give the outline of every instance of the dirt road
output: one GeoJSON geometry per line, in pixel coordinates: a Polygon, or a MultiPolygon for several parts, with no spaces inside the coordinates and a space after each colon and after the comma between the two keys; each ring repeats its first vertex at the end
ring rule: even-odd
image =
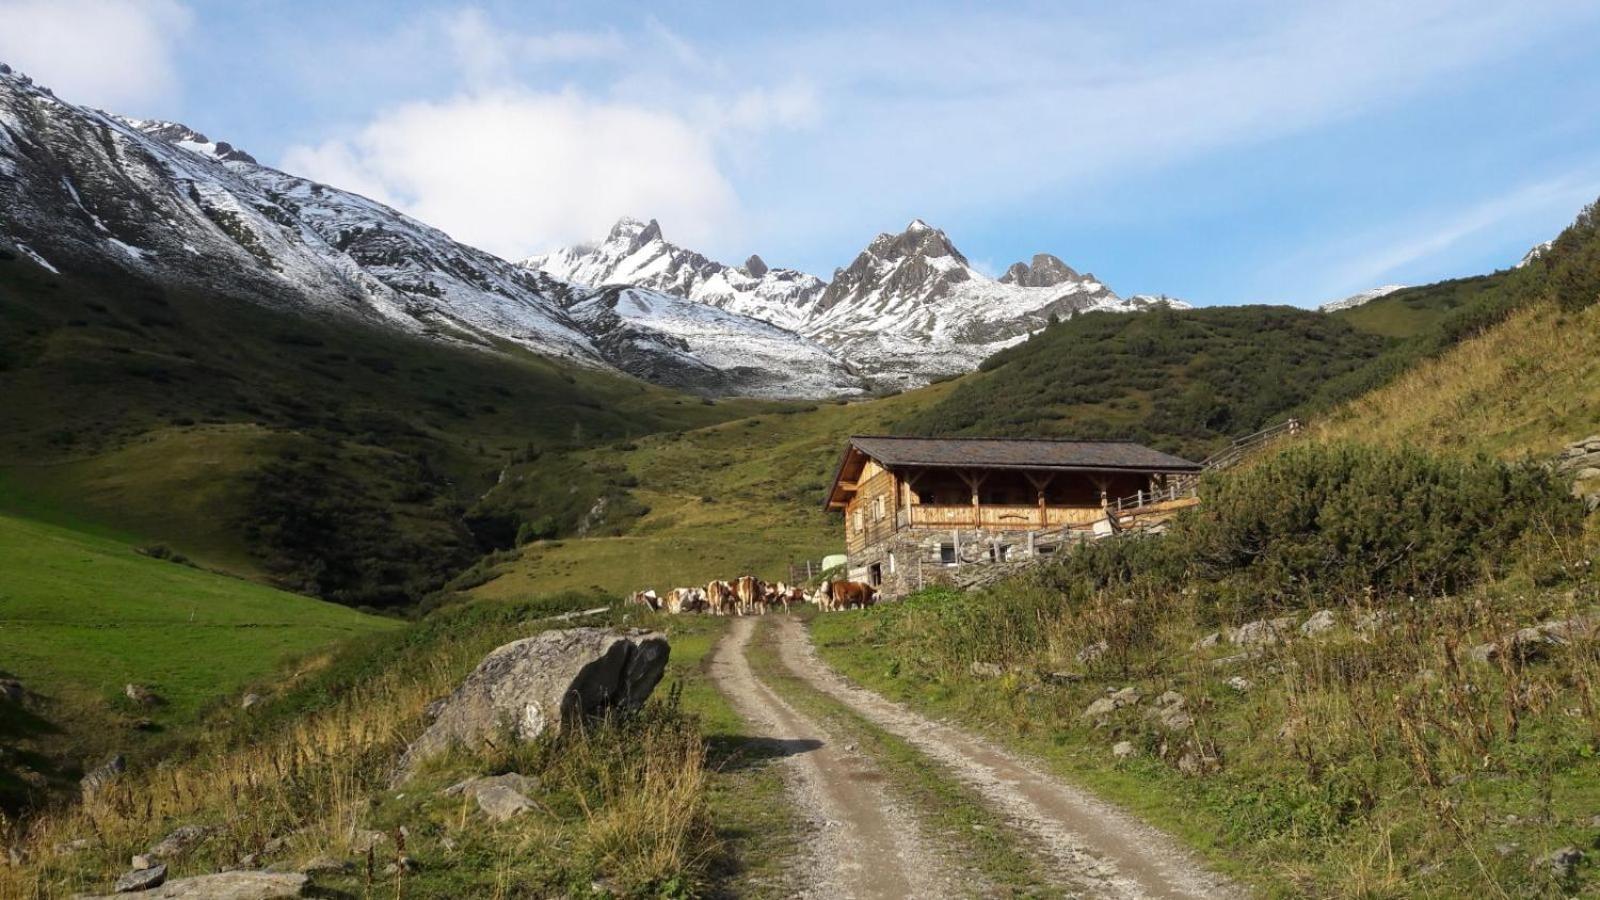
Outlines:
{"type": "Polygon", "coordinates": [[[782,752],[790,793],[813,826],[796,875],[802,896],[817,898],[876,898],[973,896],[984,892],[934,850],[905,804],[889,793],[883,774],[868,757],[837,741],[813,719],[796,710],[755,677],[745,653],[758,620],[745,618],[734,620],[728,633],[719,643],[710,665],[712,678],[758,735],[782,752]]]}
{"type": "MultiPolygon", "coordinates": [[[[789,668],[813,688],[841,702],[865,718],[913,746],[977,792],[1048,855],[1053,870],[1065,884],[1086,896],[1125,898],[1232,898],[1246,895],[1240,888],[1205,868],[1171,838],[1110,805],[1073,788],[988,741],[951,726],[934,721],[846,681],[816,657],[805,628],[798,620],[787,617],[768,617],[777,631],[780,657],[789,668]]],[[[747,641],[750,630],[747,626],[739,643],[747,641]]]]}

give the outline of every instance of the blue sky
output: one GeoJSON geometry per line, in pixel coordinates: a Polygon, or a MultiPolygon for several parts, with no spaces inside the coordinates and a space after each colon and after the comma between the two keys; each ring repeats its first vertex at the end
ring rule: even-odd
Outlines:
{"type": "Polygon", "coordinates": [[[1383,283],[1419,283],[1506,266],[1566,224],[1600,187],[1600,4],[1544,2],[1177,2],[965,4],[508,3],[0,0],[0,56],[70,100],[138,116],[172,118],[249,150],[264,162],[378,197],[487,250],[514,257],[602,234],[618,215],[659,218],[668,237],[732,262],[757,251],[769,262],[829,275],[875,235],[920,217],[944,229],[974,262],[993,271],[1043,250],[1098,275],[1120,293],[1167,293],[1199,304],[1277,302],[1310,305],[1383,283]]]}

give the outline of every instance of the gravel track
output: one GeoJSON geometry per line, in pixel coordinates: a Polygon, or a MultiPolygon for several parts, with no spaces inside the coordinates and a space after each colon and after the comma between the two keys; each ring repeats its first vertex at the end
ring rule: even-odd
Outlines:
{"type": "MultiPolygon", "coordinates": [[[[1083,896],[1113,898],[1230,898],[1247,896],[1241,888],[1204,867],[1172,838],[1111,805],[1067,785],[1032,764],[982,738],[925,717],[845,680],[816,656],[807,631],[797,619],[775,616],[780,659],[802,680],[922,752],[974,790],[1043,851],[1057,876],[1083,896]]],[[[751,628],[745,627],[739,646],[748,640],[751,628]]]]}
{"type": "Polygon", "coordinates": [[[932,847],[907,805],[889,792],[884,774],[869,758],[836,740],[813,719],[794,708],[758,679],[744,654],[757,623],[754,619],[738,618],[718,645],[710,662],[711,677],[741,715],[781,754],[790,794],[812,826],[795,875],[800,896],[815,899],[975,896],[985,892],[932,847]]]}

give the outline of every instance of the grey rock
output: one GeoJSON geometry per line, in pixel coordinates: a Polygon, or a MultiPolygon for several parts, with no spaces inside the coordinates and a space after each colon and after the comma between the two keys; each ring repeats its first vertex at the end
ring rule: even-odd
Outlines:
{"type": "Polygon", "coordinates": [[[381,831],[365,829],[357,829],[352,835],[350,846],[351,851],[356,854],[364,854],[377,848],[389,840],[388,835],[381,831]]]}
{"type": "Polygon", "coordinates": [[[138,869],[128,872],[119,877],[114,886],[114,891],[118,893],[124,893],[149,890],[165,883],[167,872],[166,864],[158,864],[152,867],[138,869]]]}
{"type": "Polygon", "coordinates": [[[147,708],[159,705],[163,702],[161,697],[152,690],[146,686],[133,683],[127,683],[124,689],[125,696],[136,705],[147,708]]]}
{"type": "Polygon", "coordinates": [[[1141,697],[1137,690],[1131,687],[1126,687],[1096,700],[1088,706],[1080,716],[1085,719],[1102,718],[1119,709],[1135,705],[1140,701],[1141,697]]]}
{"type": "Polygon", "coordinates": [[[27,697],[27,691],[21,681],[13,678],[0,678],[0,699],[13,703],[20,703],[27,697]]]}
{"type": "Polygon", "coordinates": [[[80,788],[83,798],[89,800],[121,777],[126,772],[126,760],[122,754],[113,754],[107,761],[87,774],[80,782],[80,788]]]}
{"type": "Polygon", "coordinates": [[[1130,758],[1138,753],[1135,747],[1131,742],[1124,740],[1116,743],[1111,750],[1114,758],[1120,760],[1130,758]]]}
{"type": "Polygon", "coordinates": [[[409,856],[401,856],[397,860],[386,865],[383,870],[383,874],[392,876],[402,872],[407,873],[414,873],[419,868],[414,859],[409,856]]]}
{"type": "Polygon", "coordinates": [[[1324,609],[1315,613],[1300,625],[1299,631],[1303,635],[1309,637],[1315,636],[1331,630],[1337,626],[1337,616],[1333,611],[1324,609]]]}
{"type": "Polygon", "coordinates": [[[1212,648],[1218,645],[1222,639],[1221,633],[1213,631],[1192,643],[1190,648],[1193,652],[1212,648]]]}
{"type": "Polygon", "coordinates": [[[1581,481],[1585,481],[1597,478],[1600,478],[1600,468],[1590,466],[1583,468],[1577,471],[1574,476],[1575,480],[1581,481]]]}
{"type": "Polygon", "coordinates": [[[1185,698],[1178,692],[1169,690],[1160,695],[1154,702],[1159,706],[1165,708],[1183,708],[1186,704],[1185,698]]]}
{"type": "Polygon", "coordinates": [[[471,779],[451,786],[444,792],[446,796],[464,796],[474,800],[482,811],[490,818],[496,821],[504,821],[536,806],[525,794],[538,790],[539,780],[515,773],[501,775],[471,779]]]}
{"type": "Polygon", "coordinates": [[[1003,668],[999,665],[995,663],[975,660],[969,666],[969,671],[973,676],[981,678],[998,678],[1004,674],[1003,668]]]}
{"type": "Polygon", "coordinates": [[[130,858],[130,868],[137,870],[151,868],[157,864],[158,860],[154,857],[148,854],[136,854],[130,858]]]}
{"type": "Polygon", "coordinates": [[[243,709],[249,709],[261,702],[263,698],[259,694],[251,692],[244,695],[241,699],[240,707],[243,709]]]}
{"type": "Polygon", "coordinates": [[[308,861],[299,867],[299,871],[307,875],[312,875],[328,873],[343,873],[353,869],[353,865],[349,861],[339,859],[329,856],[319,856],[308,861]]]}
{"type": "Polygon", "coordinates": [[[163,860],[179,859],[208,837],[211,830],[203,826],[185,825],[174,830],[147,851],[146,855],[163,860]]]}
{"type": "MultiPolygon", "coordinates": [[[[174,880],[139,894],[139,900],[277,900],[304,896],[309,881],[305,875],[296,873],[273,873],[254,871],[229,871],[216,874],[174,880]]],[[[126,895],[106,895],[99,897],[84,897],[79,900],[127,900],[126,895]]]]}
{"type": "Polygon", "coordinates": [[[1573,875],[1578,865],[1582,863],[1585,857],[1584,853],[1575,846],[1566,846],[1533,860],[1529,867],[1535,871],[1542,870],[1559,880],[1565,880],[1573,875]]]}
{"type": "Polygon", "coordinates": [[[429,728],[407,748],[399,763],[396,782],[406,779],[421,761],[458,744],[473,750],[505,730],[520,740],[529,740],[576,717],[597,714],[608,709],[631,709],[643,704],[663,675],[670,651],[666,638],[660,633],[593,628],[550,631],[506,644],[487,655],[465,681],[437,707],[437,714],[429,728]]]}
{"type": "MultiPolygon", "coordinates": [[[[51,849],[55,855],[68,855],[90,849],[94,846],[93,840],[88,838],[78,838],[57,844],[51,849]]],[[[136,864],[133,868],[142,868],[136,864]]]]}
{"type": "Polygon", "coordinates": [[[1264,646],[1277,644],[1285,638],[1294,625],[1293,617],[1278,617],[1280,618],[1252,621],[1230,631],[1229,638],[1233,644],[1245,646],[1264,646]]]}
{"type": "Polygon", "coordinates": [[[1357,618],[1354,625],[1355,630],[1361,633],[1368,634],[1375,632],[1393,621],[1395,617],[1392,612],[1385,610],[1378,610],[1365,613],[1357,618]]]}
{"type": "Polygon", "coordinates": [[[1246,693],[1253,689],[1253,682],[1249,679],[1242,676],[1234,676],[1228,679],[1226,683],[1228,687],[1241,694],[1246,693]]]}
{"type": "Polygon", "coordinates": [[[1520,844],[1514,843],[1501,843],[1494,846],[1493,850],[1496,855],[1501,858],[1505,858],[1515,854],[1520,847],[1520,844]]]}
{"type": "Polygon", "coordinates": [[[1088,664],[1104,656],[1109,650],[1109,643],[1102,639],[1086,646],[1079,650],[1074,658],[1081,664],[1088,664]]]}

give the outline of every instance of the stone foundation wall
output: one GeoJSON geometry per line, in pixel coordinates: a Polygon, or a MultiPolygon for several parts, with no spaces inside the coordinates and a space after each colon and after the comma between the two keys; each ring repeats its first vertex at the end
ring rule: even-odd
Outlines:
{"type": "Polygon", "coordinates": [[[966,583],[973,569],[1046,557],[1064,547],[1059,530],[1043,533],[978,529],[902,531],[849,557],[849,579],[871,584],[874,580],[873,566],[877,567],[879,589],[884,597],[894,598],[931,585],[966,583]]]}

